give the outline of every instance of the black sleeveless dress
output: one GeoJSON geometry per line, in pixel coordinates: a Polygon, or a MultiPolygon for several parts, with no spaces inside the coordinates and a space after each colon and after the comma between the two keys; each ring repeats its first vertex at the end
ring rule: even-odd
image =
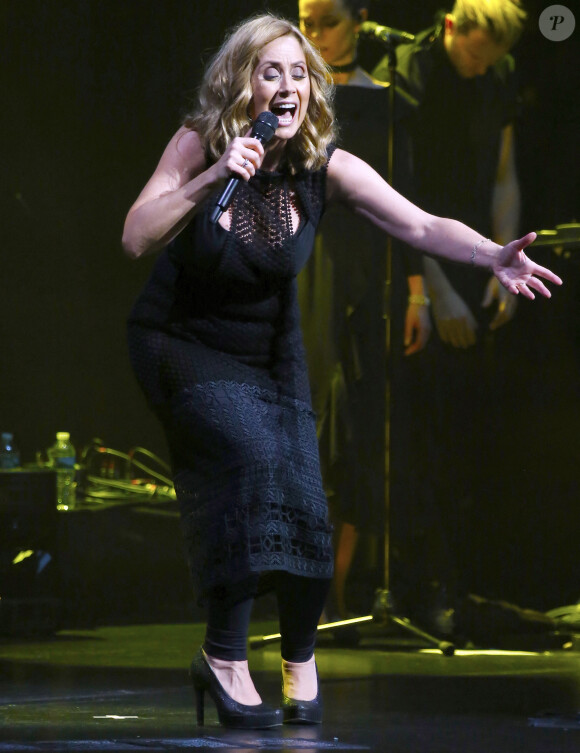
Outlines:
{"type": "Polygon", "coordinates": [[[296,276],[308,260],[324,207],[326,168],[293,176],[261,171],[247,183],[242,183],[231,206],[231,230],[209,223],[215,196],[160,256],[129,318],[129,348],[132,366],[149,402],[161,420],[167,436],[189,563],[198,602],[203,603],[210,592],[237,599],[255,592],[256,576],[280,570],[303,576],[331,578],[333,559],[326,501],[321,480],[315,421],[311,406],[306,363],[299,322],[296,276]],[[296,201],[302,221],[293,234],[290,201],[296,201]]]}

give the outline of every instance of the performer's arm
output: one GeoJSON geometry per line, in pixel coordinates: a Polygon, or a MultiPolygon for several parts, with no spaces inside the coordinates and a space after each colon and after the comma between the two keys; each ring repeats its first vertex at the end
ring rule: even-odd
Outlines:
{"type": "Polygon", "coordinates": [[[535,233],[531,233],[502,247],[490,240],[485,239],[476,231],[462,223],[452,219],[439,217],[427,213],[400,195],[367,164],[350,153],[337,149],[330,160],[328,168],[328,200],[340,202],[384,231],[425,252],[451,260],[489,269],[511,293],[534,299],[534,290],[547,297],[552,295],[538,276],[560,285],[561,280],[551,271],[532,262],[524,252],[525,248],[535,240],[535,233]]]}
{"type": "Polygon", "coordinates": [[[502,246],[511,238],[515,237],[519,233],[520,213],[520,190],[516,172],[515,161],[514,139],[513,126],[509,125],[502,132],[500,155],[492,203],[492,219],[493,239],[502,246]]]}
{"type": "Polygon", "coordinates": [[[425,277],[428,293],[431,300],[433,317],[437,331],[442,342],[452,347],[464,349],[474,345],[477,340],[477,321],[470,308],[460,294],[452,285],[440,264],[435,259],[425,256],[424,261],[425,277]]]}
{"type": "Polygon", "coordinates": [[[423,349],[429,340],[432,327],[429,312],[429,302],[423,276],[419,274],[407,275],[407,281],[409,294],[406,312],[404,337],[405,355],[411,355],[423,349]]]}
{"type": "MultiPolygon", "coordinates": [[[[519,231],[520,217],[520,190],[516,171],[513,126],[504,127],[501,140],[500,153],[492,203],[492,225],[493,239],[502,246],[510,238],[516,237],[519,231]]],[[[490,307],[494,302],[498,305],[496,313],[490,324],[490,329],[495,330],[507,323],[514,317],[517,307],[517,299],[507,293],[503,287],[499,285],[495,277],[489,280],[482,303],[482,307],[490,307]]]]}
{"type": "Polygon", "coordinates": [[[208,168],[200,138],[196,132],[182,127],[169,142],[156,169],[128,213],[125,223],[122,241],[123,249],[132,259],[162,249],[186,226],[206,199],[233,173],[248,181],[262,162],[264,149],[259,140],[246,136],[233,139],[220,159],[208,168]]]}

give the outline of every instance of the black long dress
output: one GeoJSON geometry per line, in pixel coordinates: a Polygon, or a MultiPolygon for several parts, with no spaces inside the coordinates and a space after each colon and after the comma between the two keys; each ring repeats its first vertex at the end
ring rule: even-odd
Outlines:
{"type": "Polygon", "coordinates": [[[299,322],[296,276],[310,255],[317,225],[324,210],[326,167],[317,171],[304,171],[295,176],[261,171],[247,183],[243,183],[233,200],[230,231],[209,222],[215,196],[161,255],[129,318],[129,348],[132,366],[150,404],[163,423],[170,450],[189,563],[198,600],[201,604],[211,592],[233,600],[253,594],[257,575],[280,570],[303,576],[329,578],[332,574],[331,532],[321,480],[314,414],[311,407],[306,363],[299,322]],[[291,227],[291,200],[297,205],[302,220],[295,233],[291,227]]]}

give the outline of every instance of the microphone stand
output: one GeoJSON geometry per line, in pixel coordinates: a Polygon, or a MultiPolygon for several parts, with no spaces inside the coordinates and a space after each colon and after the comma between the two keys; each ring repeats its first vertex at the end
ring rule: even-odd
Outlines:
{"type": "MultiPolygon", "coordinates": [[[[383,374],[385,387],[384,396],[384,458],[383,473],[385,516],[383,578],[382,588],[376,590],[374,604],[370,615],[327,623],[318,625],[318,633],[329,631],[333,633],[344,629],[351,635],[356,626],[365,623],[374,622],[384,626],[393,623],[439,650],[444,656],[453,656],[456,648],[453,643],[435,637],[416,626],[406,617],[397,612],[390,589],[390,564],[391,560],[390,541],[390,459],[391,437],[391,367],[392,363],[391,344],[392,270],[392,238],[389,234],[387,238],[383,277],[383,299],[381,316],[384,322],[383,374]]],[[[394,174],[394,157],[396,73],[397,64],[396,45],[398,41],[387,37],[379,38],[373,37],[385,47],[388,58],[389,79],[388,98],[389,103],[387,149],[387,181],[393,186],[394,174]]],[[[250,648],[257,649],[269,643],[280,640],[281,634],[276,634],[249,637],[250,648]]]]}
{"type": "MultiPolygon", "coordinates": [[[[359,621],[373,621],[385,626],[393,623],[438,649],[446,656],[452,656],[455,652],[455,646],[449,641],[441,640],[417,627],[406,617],[397,612],[390,588],[390,574],[391,552],[390,547],[391,475],[390,459],[391,453],[391,381],[392,358],[391,337],[392,307],[392,236],[387,237],[384,277],[383,315],[385,330],[385,347],[383,353],[384,362],[385,392],[384,406],[385,418],[384,453],[384,488],[385,520],[383,562],[383,587],[376,590],[372,613],[359,621]]],[[[396,92],[396,77],[397,61],[396,44],[386,38],[382,42],[386,49],[388,59],[389,81],[389,115],[387,145],[387,181],[392,186],[394,182],[394,151],[396,92]]]]}

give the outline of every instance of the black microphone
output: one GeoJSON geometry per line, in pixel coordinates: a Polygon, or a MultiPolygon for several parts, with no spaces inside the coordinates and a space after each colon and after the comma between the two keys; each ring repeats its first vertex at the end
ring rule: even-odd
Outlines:
{"type": "MultiPolygon", "coordinates": [[[[257,139],[264,145],[268,143],[272,138],[278,126],[278,117],[273,113],[269,111],[265,111],[258,115],[253,124],[250,136],[257,139]]],[[[242,179],[241,176],[235,176],[230,178],[226,187],[219,198],[217,204],[212,213],[210,218],[211,224],[216,224],[223,213],[227,210],[242,179]]]]}
{"type": "Polygon", "coordinates": [[[389,27],[380,25],[372,21],[365,21],[360,25],[359,33],[365,36],[371,37],[389,45],[396,45],[404,43],[411,43],[416,39],[412,34],[389,27]]]}

